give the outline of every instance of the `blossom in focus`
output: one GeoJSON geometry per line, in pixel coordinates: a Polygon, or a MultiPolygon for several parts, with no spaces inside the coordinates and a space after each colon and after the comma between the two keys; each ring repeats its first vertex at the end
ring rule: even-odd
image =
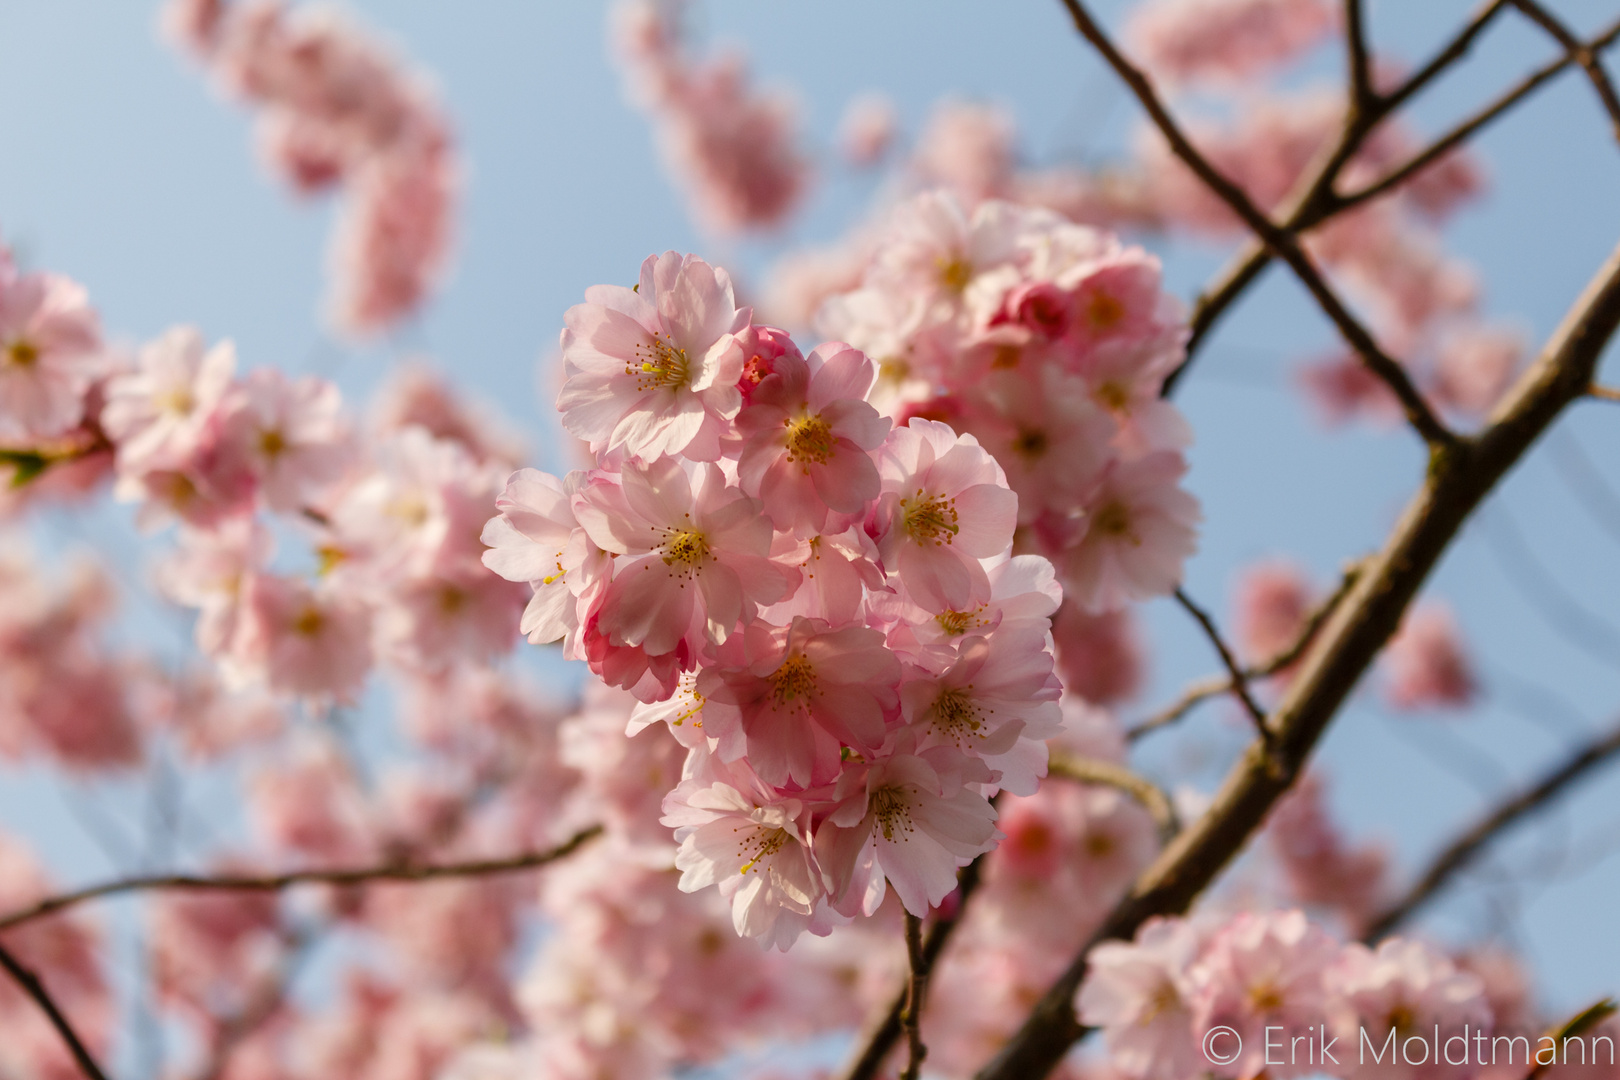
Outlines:
{"type": "Polygon", "coordinates": [[[1180,454],[1162,450],[1134,461],[1115,461],[1089,499],[1080,541],[1059,557],[1070,599],[1093,612],[1110,610],[1131,602],[1169,593],[1180,581],[1184,563],[1197,548],[1195,527],[1201,516],[1196,499],[1176,485],[1187,468],[1180,454]]]}
{"type": "Polygon", "coordinates": [[[619,452],[648,460],[673,453],[698,460],[714,460],[720,456],[719,436],[741,407],[740,379],[745,358],[736,335],[750,324],[750,310],[736,308],[730,276],[696,257],[672,252],[647,257],[636,290],[604,285],[588,289],[585,302],[568,309],[561,345],[567,378],[557,402],[565,429],[590,443],[594,453],[619,452]]]}

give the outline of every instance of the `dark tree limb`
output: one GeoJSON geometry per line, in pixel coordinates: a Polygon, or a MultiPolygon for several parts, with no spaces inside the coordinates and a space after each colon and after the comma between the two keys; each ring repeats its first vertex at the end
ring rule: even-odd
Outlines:
{"type": "Polygon", "coordinates": [[[0,918],[0,932],[101,897],[141,891],[279,891],[305,883],[350,886],[389,881],[406,882],[506,874],[539,868],[569,855],[601,834],[601,825],[587,827],[556,848],[501,858],[434,864],[389,863],[361,868],[304,870],[272,875],[222,875],[218,876],[160,875],[124,878],[53,896],[0,918]]]}
{"type": "Polygon", "coordinates": [[[1062,0],[1079,32],[1095,47],[1135,95],[1178,159],[1233,211],[1275,256],[1287,264],[1364,364],[1388,387],[1400,404],[1409,423],[1431,447],[1453,446],[1457,437],[1437,418],[1400,363],[1388,355],[1337,295],[1304,250],[1294,232],[1278,224],[1255,205],[1243,189],[1214,167],[1192,144],[1165,107],[1147,76],[1126,59],[1088,12],[1081,0],[1062,0]]]}
{"type": "Polygon", "coordinates": [[[1511,0],[1515,7],[1554,38],[1573,61],[1581,66],[1609,117],[1616,139],[1620,142],[1620,100],[1596,50],[1589,44],[1581,40],[1553,13],[1536,0],[1511,0]]]}
{"type": "Polygon", "coordinates": [[[1373,87],[1371,77],[1371,60],[1366,34],[1364,5],[1362,0],[1344,0],[1349,96],[1352,112],[1357,113],[1377,107],[1378,96],[1373,87]]]}
{"type": "Polygon", "coordinates": [[[1372,943],[1387,935],[1431,901],[1495,839],[1510,828],[1560,797],[1620,753],[1620,723],[1589,742],[1535,783],[1497,805],[1442,849],[1404,895],[1372,917],[1363,932],[1363,940],[1372,943]]]}
{"type": "Polygon", "coordinates": [[[1289,790],[1334,716],[1393,633],[1417,592],[1472,513],[1568,405],[1586,394],[1599,357],[1620,324],[1620,251],[1618,247],[1580,296],[1534,362],[1496,408],[1481,433],[1433,455],[1426,478],[1380,551],[1372,557],[1306,654],[1271,720],[1272,741],[1255,740],[1235,765],[1205,814],[1187,827],[1138,879],[1129,893],[1033,1009],[1022,1028],[978,1074],[978,1080],[1030,1080],[1047,1075],[1084,1031],[1074,1012],[1073,997],[1083,977],[1090,948],[1103,940],[1130,938],[1148,917],[1184,913],[1255,833],[1276,801],[1289,790]]]}
{"type": "Polygon", "coordinates": [[[925,1002],[931,962],[924,952],[922,937],[922,920],[908,911],[904,915],[909,972],[905,1006],[901,1015],[901,1025],[907,1037],[908,1051],[907,1062],[899,1080],[919,1080],[922,1065],[928,1053],[921,1037],[921,1016],[925,1002]]]}
{"type": "Polygon", "coordinates": [[[0,944],[0,965],[20,988],[42,1011],[67,1047],[80,1069],[89,1080],[108,1080],[71,1024],[50,995],[37,975],[23,964],[4,946],[0,944]]]}

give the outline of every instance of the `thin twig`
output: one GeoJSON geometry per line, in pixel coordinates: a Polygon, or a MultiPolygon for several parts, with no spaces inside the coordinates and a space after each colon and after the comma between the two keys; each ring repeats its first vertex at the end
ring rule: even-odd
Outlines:
{"type": "MultiPolygon", "coordinates": [[[[844,1080],[874,1080],[879,1074],[885,1059],[902,1036],[902,1016],[910,996],[909,978],[887,1010],[869,1034],[859,1055],[845,1075],[844,1080]]],[[[929,970],[936,964],[965,913],[967,903],[982,881],[983,855],[959,871],[956,905],[949,915],[938,914],[930,926],[922,944],[923,955],[929,970]]]]}
{"type": "Polygon", "coordinates": [[[1273,742],[1254,741],[1234,766],[1204,814],[1188,825],[1145,871],[1033,1007],[1024,1024],[977,1074],[977,1080],[1035,1080],[1050,1073],[1084,1031],[1072,1004],[1093,947],[1102,941],[1130,938],[1149,917],[1184,913],[1260,828],[1271,808],[1291,787],[1337,713],[1391,636],[1435,566],[1482,502],[1570,404],[1586,393],[1601,353],[1620,326],[1620,249],[1618,245],[1582,292],[1532,364],[1493,411],[1482,433],[1432,457],[1429,471],[1404,513],[1302,660],[1272,718],[1273,742]]]}
{"type": "Polygon", "coordinates": [[[1586,391],[1590,396],[1603,400],[1620,402],[1620,389],[1594,384],[1586,391]]]}
{"type": "Polygon", "coordinates": [[[1364,8],[1362,0],[1344,0],[1349,96],[1352,113],[1359,113],[1377,107],[1378,97],[1371,83],[1371,63],[1364,22],[1364,8]]]}
{"type": "Polygon", "coordinates": [[[0,964],[28,997],[32,999],[46,1015],[49,1021],[65,1044],[81,1070],[89,1080],[108,1080],[76,1032],[35,973],[24,965],[4,946],[0,944],[0,964]]]}
{"type": "Polygon", "coordinates": [[[385,881],[424,881],[444,878],[488,876],[534,869],[566,857],[602,833],[602,826],[596,825],[580,831],[556,848],[501,858],[438,864],[393,863],[349,869],[310,869],[274,875],[223,875],[219,876],[159,875],[123,878],[46,898],[28,907],[0,918],[0,932],[93,899],[135,891],[278,891],[302,884],[356,885],[385,881]]]}
{"type": "Polygon", "coordinates": [[[1385,115],[1397,109],[1423,89],[1453,64],[1465,56],[1479,36],[1508,5],[1509,0],[1489,0],[1452,39],[1430,60],[1390,92],[1382,96],[1379,102],[1385,115]]]}
{"type": "Polygon", "coordinates": [[[1222,637],[1211,616],[1194,602],[1179,586],[1173,594],[1175,598],[1200,625],[1215,649],[1228,672],[1230,690],[1248,713],[1262,739],[1269,743],[1271,736],[1266,714],[1254,698],[1249,683],[1249,678],[1222,637]]]}
{"type": "Polygon", "coordinates": [[[1620,98],[1606,72],[1596,51],[1587,43],[1582,41],[1554,14],[1536,0],[1510,0],[1516,8],[1541,27],[1560,44],[1568,55],[1583,68],[1610,120],[1616,139],[1620,141],[1620,98]]]}
{"type": "MultiPolygon", "coordinates": [[[[1574,1038],[1597,1026],[1620,1010],[1612,999],[1603,999],[1576,1014],[1557,1028],[1549,1030],[1544,1037],[1552,1039],[1555,1047],[1563,1047],[1565,1038],[1574,1038]]],[[[1556,1062],[1538,1063],[1527,1075],[1526,1080],[1537,1080],[1556,1062]]]]}
{"type": "Polygon", "coordinates": [[[1277,224],[1254,204],[1244,190],[1217,169],[1195,148],[1165,107],[1147,76],[1122,55],[1079,0],[1062,0],[1079,32],[1099,51],[1136,96],[1177,157],[1261,239],[1269,249],[1290,268],[1367,367],[1388,386],[1401,405],[1410,424],[1428,444],[1439,447],[1452,445],[1457,438],[1435,415],[1399,362],[1387,355],[1368,330],[1352,314],[1324,278],[1291,231],[1277,224]]]}
{"type": "Polygon", "coordinates": [[[908,985],[906,1005],[900,1020],[908,1042],[908,1060],[899,1080],[918,1080],[922,1064],[927,1055],[927,1049],[922,1040],[920,1026],[931,964],[923,951],[921,919],[907,911],[904,916],[906,941],[910,975],[908,985]]]}
{"type": "MultiPolygon", "coordinates": [[[[1459,124],[1384,176],[1351,193],[1340,195],[1337,201],[1340,209],[1348,209],[1378,197],[1402,185],[1449,153],[1490,123],[1527,98],[1545,83],[1576,63],[1571,55],[1566,55],[1531,73],[1487,106],[1459,124]]],[[[1620,38],[1620,21],[1589,42],[1589,49],[1594,52],[1608,47],[1620,38]]]]}
{"type": "Polygon", "coordinates": [[[1535,783],[1502,802],[1459,835],[1430,861],[1427,868],[1398,900],[1394,901],[1369,920],[1363,933],[1364,941],[1373,942],[1387,935],[1429,902],[1461,871],[1471,864],[1486,846],[1511,827],[1567,792],[1578,782],[1620,753],[1620,723],[1610,730],[1590,741],[1535,783]]]}
{"type": "MultiPolygon", "coordinates": [[[[1319,630],[1349,590],[1361,568],[1359,561],[1346,569],[1334,591],[1310,612],[1296,637],[1292,643],[1260,664],[1243,669],[1250,681],[1271,677],[1294,665],[1314,640],[1319,630]]],[[[1231,676],[1210,676],[1188,686],[1175,702],[1129,729],[1125,736],[1129,743],[1178,720],[1204,701],[1233,691],[1231,676]]]]}
{"type": "Polygon", "coordinates": [[[1112,762],[1052,751],[1048,764],[1048,775],[1080,782],[1111,787],[1128,795],[1136,801],[1153,817],[1163,841],[1167,842],[1180,830],[1180,822],[1171,799],[1158,785],[1125,767],[1112,762]]]}

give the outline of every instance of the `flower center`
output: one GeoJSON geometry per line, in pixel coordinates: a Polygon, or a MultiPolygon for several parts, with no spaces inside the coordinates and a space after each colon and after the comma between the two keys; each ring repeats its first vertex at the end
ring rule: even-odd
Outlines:
{"type": "Polygon", "coordinates": [[[790,462],[825,464],[835,452],[835,438],[828,423],[818,414],[801,416],[798,420],[783,421],[787,428],[787,457],[790,462]]]}
{"type": "Polygon", "coordinates": [[[1132,529],[1131,512],[1129,506],[1122,501],[1116,499],[1107,503],[1096,511],[1094,515],[1093,528],[1099,531],[1104,536],[1115,539],[1127,539],[1133,544],[1140,544],[1140,539],[1136,537],[1132,529]]]}
{"type": "Polygon", "coordinates": [[[886,786],[872,793],[870,807],[870,812],[874,819],[874,826],[882,831],[885,840],[893,842],[897,828],[903,834],[914,832],[914,826],[911,820],[904,790],[897,786],[886,786]]]}
{"type": "Polygon", "coordinates": [[[666,565],[672,566],[679,563],[688,568],[694,568],[708,558],[711,549],[702,533],[695,531],[677,531],[663,546],[663,560],[666,565]]]}
{"type": "Polygon", "coordinates": [[[1125,305],[1112,294],[1099,290],[1092,295],[1087,306],[1087,318],[1092,327],[1099,330],[1109,330],[1118,325],[1125,316],[1125,305]]]}
{"type": "Polygon", "coordinates": [[[948,499],[942,496],[930,496],[920,488],[912,498],[901,500],[903,530],[919,543],[933,542],[937,547],[952,543],[955,535],[959,532],[958,515],[953,499],[948,499]]]}
{"type": "Polygon", "coordinates": [[[1388,1014],[1386,1020],[1387,1025],[1399,1032],[1412,1030],[1416,1023],[1416,1015],[1410,1006],[1402,1002],[1393,1007],[1388,1014]]]}
{"type": "Polygon", "coordinates": [[[1000,345],[995,349],[991,363],[991,369],[1002,370],[1017,368],[1021,359],[1021,349],[1014,345],[1000,345]]]}
{"type": "Polygon", "coordinates": [[[655,388],[678,389],[685,387],[690,381],[690,363],[685,349],[674,346],[664,335],[655,334],[648,344],[635,347],[635,354],[639,359],[639,365],[626,365],[625,374],[637,376],[637,391],[643,391],[655,388]]]}
{"type": "Polygon", "coordinates": [[[949,610],[935,616],[936,621],[944,633],[952,637],[961,635],[974,626],[985,625],[980,617],[983,607],[970,611],[961,611],[949,610]]]}
{"type": "Polygon", "coordinates": [[[320,633],[325,623],[325,619],[322,613],[318,608],[311,606],[304,609],[293,622],[292,628],[295,633],[307,637],[313,637],[320,633]]]}
{"type": "Polygon", "coordinates": [[[194,397],[188,388],[182,387],[177,387],[164,392],[159,395],[156,404],[161,411],[178,416],[186,416],[191,414],[196,404],[194,397]]]}
{"type": "Polygon", "coordinates": [[[745,854],[752,848],[752,857],[742,865],[739,873],[744,875],[752,870],[757,872],[758,865],[761,861],[769,858],[780,852],[790,838],[786,830],[779,828],[768,832],[758,831],[744,841],[739,850],[739,855],[745,854]]]}
{"type": "Polygon", "coordinates": [[[287,450],[288,444],[282,432],[277,429],[266,429],[259,432],[259,449],[264,456],[273,459],[287,450]]]}
{"type": "Polygon", "coordinates": [[[1180,1007],[1182,1003],[1180,996],[1172,982],[1165,980],[1158,985],[1150,996],[1137,1022],[1141,1026],[1149,1025],[1157,1016],[1180,1007]]]}
{"type": "Polygon", "coordinates": [[[1094,393],[1095,399],[1108,410],[1114,412],[1126,412],[1130,399],[1129,387],[1119,380],[1108,380],[1097,386],[1094,393]]]}
{"type": "Polygon", "coordinates": [[[804,703],[816,692],[817,682],[812,663],[801,654],[794,654],[787,659],[770,678],[777,708],[797,702],[804,703]]]}
{"type": "Polygon", "coordinates": [[[932,707],[932,724],[940,734],[960,744],[964,739],[974,737],[983,738],[985,723],[980,714],[980,708],[970,694],[972,688],[970,684],[966,689],[952,689],[943,691],[932,707]]]}
{"type": "Polygon", "coordinates": [[[960,293],[964,291],[972,279],[973,271],[972,265],[958,255],[948,259],[943,257],[938,260],[939,279],[942,285],[951,292],[960,293]]]}
{"type": "Polygon", "coordinates": [[[1272,983],[1264,982],[1249,989],[1248,995],[1252,1008],[1257,1012],[1273,1012],[1281,1008],[1284,1004],[1284,999],[1282,994],[1272,983]]]}
{"type": "Polygon", "coordinates": [[[1036,429],[1022,429],[1011,445],[1014,452],[1026,460],[1032,461],[1043,456],[1049,448],[1049,437],[1045,431],[1036,429]]]}
{"type": "Polygon", "coordinates": [[[39,360],[39,348],[26,339],[18,338],[8,344],[4,352],[6,362],[12,365],[25,368],[31,367],[39,360]]]}

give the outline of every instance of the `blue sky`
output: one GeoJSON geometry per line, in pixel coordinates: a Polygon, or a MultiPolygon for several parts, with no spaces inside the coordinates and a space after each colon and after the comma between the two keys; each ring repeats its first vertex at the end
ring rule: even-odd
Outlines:
{"type": "MultiPolygon", "coordinates": [[[[180,321],[237,341],[243,361],[331,375],[357,398],[381,379],[398,353],[426,353],[533,433],[542,466],[554,432],[541,364],[549,361],[564,310],[593,282],[630,280],[644,255],[670,247],[707,253],[753,281],[784,243],[831,239],[861,214],[873,184],[826,167],[807,212],[782,238],[722,244],[694,230],[658,164],[645,121],[626,105],[604,43],[605,6],[596,2],[452,4],[437,0],[373,0],[349,5],[434,76],[460,131],[469,167],[463,233],[449,287],[423,317],[382,346],[356,350],[330,338],[319,318],[330,207],[294,200],[254,162],[247,114],[209,92],[196,71],[157,42],[154,3],[13,0],[0,7],[0,231],[33,262],[85,282],[114,333],[136,342],[180,321]]],[[[1483,670],[1489,701],[1468,718],[1387,716],[1365,688],[1342,715],[1323,748],[1336,802],[1353,832],[1387,839],[1405,870],[1513,780],[1537,772],[1587,730],[1620,717],[1620,625],[1620,516],[1579,463],[1620,487],[1620,408],[1579,405],[1532,460],[1515,472],[1445,560],[1427,592],[1453,605],[1483,670]],[[1540,573],[1559,584],[1554,601],[1530,602],[1521,579],[1540,573]]],[[[1422,470],[1416,442],[1402,430],[1321,429],[1292,386],[1294,362],[1331,343],[1329,330],[1289,280],[1274,271],[1221,328],[1179,397],[1197,430],[1190,483],[1205,504],[1206,528],[1186,586],[1209,607],[1225,610],[1235,569],[1262,555],[1291,555],[1326,581],[1384,535],[1422,470]]],[[[811,145],[827,146],[846,100],[869,89],[889,93],[913,133],[933,101],[948,94],[1003,103],[1017,114],[1031,161],[1104,156],[1126,140],[1139,115],[1070,29],[1056,0],[828,0],[812,5],[696,0],[697,25],[707,38],[746,45],[760,79],[795,91],[811,145]]],[[[1450,249],[1474,261],[1489,309],[1543,338],[1620,234],[1620,156],[1585,83],[1570,74],[1478,141],[1493,191],[1448,232],[1450,249]]],[[[1607,900],[1620,885],[1620,780],[1606,777],[1511,839],[1489,873],[1470,877],[1425,924],[1439,934],[1499,933],[1529,951],[1544,998],[1561,1009],[1619,989],[1620,937],[1606,930],[1607,900]]],[[[1416,103],[1414,124],[1435,132],[1553,52],[1543,38],[1506,17],[1463,68],[1416,103]]],[[[54,781],[0,773],[0,820],[42,841],[65,877],[105,874],[109,860],[54,800],[54,781]]],[[[1144,712],[1216,662],[1183,614],[1163,603],[1145,612],[1155,656],[1144,712]]],[[[1453,0],[1369,3],[1376,47],[1409,60],[1424,56],[1470,6],[1453,0]]],[[[1242,740],[1221,706],[1201,713],[1179,751],[1150,749],[1143,761],[1164,774],[1190,762],[1207,788],[1242,740]]],[[[1219,249],[1179,245],[1164,249],[1169,284],[1189,300],[1222,259],[1219,249]]],[[[1614,14],[1598,0],[1553,5],[1583,30],[1614,14]]],[[[88,538],[127,544],[120,513],[98,514],[88,538]]],[[[105,815],[116,820],[139,800],[128,790],[113,795],[105,815]]]]}

